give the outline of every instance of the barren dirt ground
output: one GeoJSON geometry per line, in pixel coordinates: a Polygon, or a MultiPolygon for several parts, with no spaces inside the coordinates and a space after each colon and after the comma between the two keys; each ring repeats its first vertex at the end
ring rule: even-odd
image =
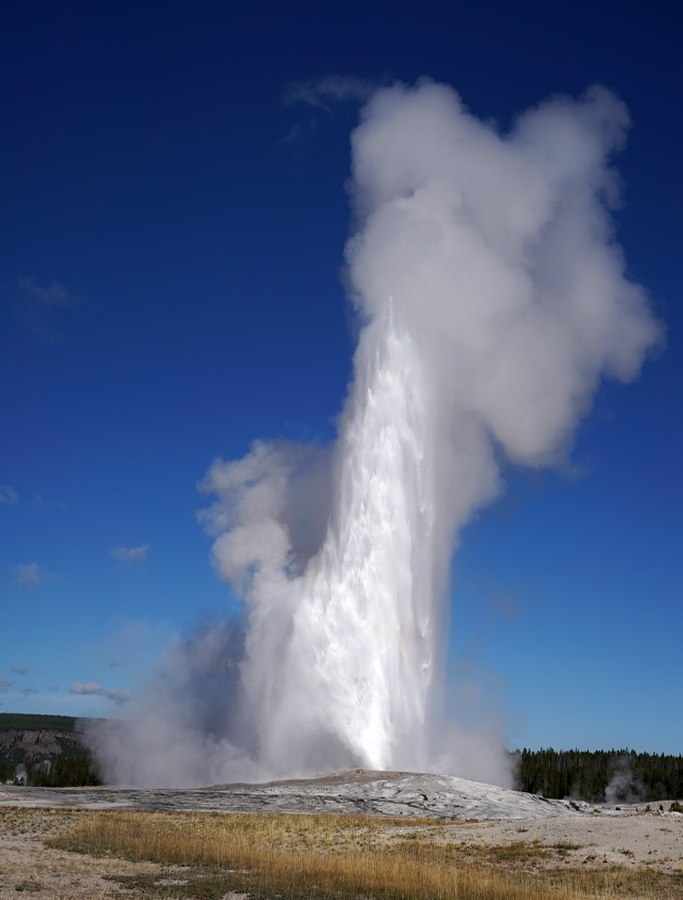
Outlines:
{"type": "MultiPolygon", "coordinates": [[[[561,854],[560,864],[570,866],[578,864],[597,866],[616,864],[637,867],[646,866],[669,872],[683,871],[683,814],[659,811],[658,804],[651,804],[649,813],[644,805],[622,806],[621,814],[607,817],[597,815],[584,817],[512,820],[494,820],[462,824],[458,827],[456,839],[466,843],[481,843],[497,846],[521,841],[528,844],[537,841],[544,845],[577,845],[575,849],[568,849],[561,854]]],[[[662,805],[668,810],[671,803],[665,801],[662,805]]],[[[556,857],[552,865],[559,865],[556,857]]]]}

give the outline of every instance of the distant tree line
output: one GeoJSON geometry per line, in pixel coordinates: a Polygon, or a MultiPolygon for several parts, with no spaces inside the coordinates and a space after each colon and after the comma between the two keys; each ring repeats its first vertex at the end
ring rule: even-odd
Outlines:
{"type": "Polygon", "coordinates": [[[575,750],[559,751],[549,748],[538,750],[525,749],[513,753],[517,789],[555,799],[572,798],[595,802],[621,803],[683,798],[683,756],[641,753],[630,750],[586,751],[575,750]]]}
{"type": "Polygon", "coordinates": [[[68,716],[13,713],[0,713],[0,730],[46,730],[64,732],[73,732],[77,721],[76,717],[68,716]]]}
{"type": "Polygon", "coordinates": [[[0,783],[10,784],[17,783],[18,774],[23,768],[25,772],[25,781],[20,782],[31,786],[60,787],[93,786],[102,784],[96,765],[91,756],[87,754],[58,756],[51,759],[29,760],[19,765],[14,760],[0,759],[0,783]]]}
{"type": "Polygon", "coordinates": [[[81,755],[56,757],[49,761],[34,761],[26,764],[27,776],[27,784],[34,786],[51,787],[94,786],[102,783],[91,755],[81,755]]]}
{"type": "Polygon", "coordinates": [[[1,758],[0,763],[0,783],[8,783],[14,779],[16,771],[16,763],[1,758]]]}

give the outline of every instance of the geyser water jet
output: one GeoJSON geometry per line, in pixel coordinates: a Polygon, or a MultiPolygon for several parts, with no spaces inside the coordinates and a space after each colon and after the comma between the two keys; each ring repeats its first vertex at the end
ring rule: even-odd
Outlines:
{"type": "Polygon", "coordinates": [[[534,467],[560,460],[603,375],[627,381],[636,377],[643,359],[662,334],[641,288],[627,279],[621,248],[614,242],[609,210],[617,200],[617,181],[609,159],[622,144],[629,119],[625,106],[606,89],[593,87],[578,101],[559,97],[521,116],[507,135],[469,114],[452,88],[425,80],[412,88],[399,85],[375,92],[353,135],[352,199],[357,227],[345,248],[351,294],[361,325],[353,376],[333,448],[258,441],[242,461],[214,461],[200,488],[215,499],[201,517],[214,538],[215,569],[244,600],[243,626],[209,628],[173,650],[139,721],[97,740],[108,774],[129,783],[177,784],[312,773],[348,766],[442,771],[499,781],[491,748],[444,741],[444,723],[432,700],[443,662],[442,630],[449,564],[461,527],[499,491],[499,458],[534,467]]]}

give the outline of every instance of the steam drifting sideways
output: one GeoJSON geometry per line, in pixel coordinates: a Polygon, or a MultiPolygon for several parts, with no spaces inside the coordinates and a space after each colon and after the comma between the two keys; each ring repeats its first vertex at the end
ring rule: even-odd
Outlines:
{"type": "Polygon", "coordinates": [[[533,467],[559,462],[603,375],[629,382],[662,333],[641,287],[627,280],[622,252],[613,237],[609,211],[618,201],[618,180],[609,159],[623,145],[629,117],[624,104],[603,87],[592,87],[579,101],[558,97],[524,114],[506,135],[468,113],[452,88],[424,80],[412,88],[398,85],[375,92],[352,136],[352,199],[356,229],[345,247],[352,298],[361,323],[352,379],[333,448],[260,441],[239,462],[214,461],[200,488],[215,499],[201,517],[215,539],[212,552],[217,571],[244,600],[244,626],[211,625],[170,653],[135,722],[116,724],[93,736],[108,777],[131,784],[186,784],[314,773],[350,766],[451,773],[499,781],[494,751],[477,750],[475,767],[465,739],[447,730],[434,698],[444,656],[441,636],[450,560],[462,528],[474,512],[495,497],[500,487],[498,458],[533,467]]]}

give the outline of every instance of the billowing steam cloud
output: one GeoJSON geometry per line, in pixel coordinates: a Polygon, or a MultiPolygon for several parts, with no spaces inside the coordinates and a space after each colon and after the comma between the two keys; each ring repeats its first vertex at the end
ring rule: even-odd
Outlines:
{"type": "Polygon", "coordinates": [[[614,242],[608,211],[617,201],[618,183],[609,158],[623,143],[629,117],[623,104],[604,88],[593,88],[579,101],[560,97],[528,112],[504,135],[469,114],[451,88],[426,81],[411,89],[400,85],[375,92],[353,134],[352,197],[356,228],[345,249],[352,296],[361,324],[352,380],[332,449],[278,442],[258,442],[237,462],[214,462],[200,487],[215,499],[202,518],[212,535],[216,571],[244,598],[244,624],[209,626],[172,653],[140,723],[110,731],[100,751],[109,775],[130,783],[186,783],[305,773],[349,766],[426,770],[447,767],[459,774],[496,780],[495,753],[477,749],[477,769],[460,737],[447,739],[433,696],[443,657],[441,634],[449,564],[461,527],[499,491],[499,458],[532,467],[559,461],[603,376],[632,380],[661,333],[641,288],[627,279],[621,248],[614,242]]]}

